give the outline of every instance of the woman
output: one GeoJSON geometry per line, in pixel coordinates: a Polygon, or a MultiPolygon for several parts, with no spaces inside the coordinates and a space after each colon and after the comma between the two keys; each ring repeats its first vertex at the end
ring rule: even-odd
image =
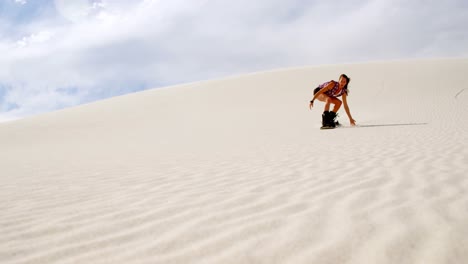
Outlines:
{"type": "Polygon", "coordinates": [[[338,97],[342,96],[345,110],[349,118],[351,126],[355,126],[355,121],[352,117],[347,103],[348,89],[348,85],[350,81],[350,78],[344,74],[342,74],[337,82],[333,80],[324,83],[318,86],[314,91],[314,96],[310,103],[309,108],[312,109],[315,99],[326,103],[325,104],[324,112],[322,115],[322,128],[335,128],[337,122],[335,123],[336,114],[342,104],[342,102],[338,97]],[[330,105],[333,104],[334,106],[332,111],[330,111],[330,105]]]}

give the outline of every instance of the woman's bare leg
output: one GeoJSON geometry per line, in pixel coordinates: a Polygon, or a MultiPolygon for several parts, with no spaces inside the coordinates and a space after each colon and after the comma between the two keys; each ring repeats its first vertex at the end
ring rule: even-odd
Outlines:
{"type": "Polygon", "coordinates": [[[325,110],[325,111],[329,111],[330,104],[334,104],[333,111],[333,112],[337,113],[340,108],[342,104],[342,101],[337,98],[328,97],[326,101],[325,110]]]}
{"type": "Polygon", "coordinates": [[[329,97],[330,99],[330,97],[324,94],[322,94],[318,96],[317,99],[318,100],[322,102],[326,102],[325,103],[324,111],[329,111],[330,107],[329,97]]]}

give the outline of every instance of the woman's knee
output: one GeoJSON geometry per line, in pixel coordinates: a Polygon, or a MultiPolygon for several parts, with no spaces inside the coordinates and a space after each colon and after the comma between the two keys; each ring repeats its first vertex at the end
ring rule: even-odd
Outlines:
{"type": "Polygon", "coordinates": [[[327,100],[327,96],[323,95],[325,94],[320,94],[317,98],[317,100],[324,102],[328,101],[327,100]]]}

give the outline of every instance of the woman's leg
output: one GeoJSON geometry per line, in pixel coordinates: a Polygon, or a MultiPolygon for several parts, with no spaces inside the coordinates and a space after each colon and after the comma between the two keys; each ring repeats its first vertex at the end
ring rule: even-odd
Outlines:
{"type": "Polygon", "coordinates": [[[320,94],[317,98],[317,100],[325,103],[324,111],[322,115],[322,127],[327,127],[330,125],[329,116],[329,111],[330,107],[329,96],[328,96],[325,94],[320,94]]]}
{"type": "Polygon", "coordinates": [[[328,97],[326,101],[326,109],[324,110],[328,111],[330,106],[330,104],[334,104],[333,111],[333,112],[337,113],[340,108],[342,104],[342,101],[337,98],[332,97],[328,97]]]}
{"type": "Polygon", "coordinates": [[[322,114],[323,119],[322,123],[324,123],[323,127],[324,126],[330,127],[334,127],[336,126],[336,122],[335,120],[337,111],[338,111],[341,106],[342,102],[338,99],[334,97],[330,97],[328,95],[325,104],[325,110],[323,116],[322,114]],[[334,104],[333,111],[329,111],[331,103],[332,104],[334,104]]]}
{"type": "Polygon", "coordinates": [[[330,107],[329,97],[330,99],[330,97],[324,94],[320,94],[317,98],[317,100],[322,101],[320,102],[325,102],[325,104],[324,111],[329,111],[330,107]]]}

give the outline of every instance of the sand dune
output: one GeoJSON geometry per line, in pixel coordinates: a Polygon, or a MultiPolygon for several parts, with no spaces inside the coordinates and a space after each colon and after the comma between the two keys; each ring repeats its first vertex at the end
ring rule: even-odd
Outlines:
{"type": "Polygon", "coordinates": [[[0,263],[429,263],[465,263],[468,257],[468,85],[465,78],[468,67],[468,59],[441,59],[307,67],[279,70],[150,90],[12,122],[0,124],[0,263]],[[321,82],[338,78],[342,72],[351,76],[349,105],[358,126],[351,128],[343,109],[339,112],[344,128],[326,131],[319,130],[323,104],[317,103],[312,111],[307,108],[313,89],[321,82]]]}

